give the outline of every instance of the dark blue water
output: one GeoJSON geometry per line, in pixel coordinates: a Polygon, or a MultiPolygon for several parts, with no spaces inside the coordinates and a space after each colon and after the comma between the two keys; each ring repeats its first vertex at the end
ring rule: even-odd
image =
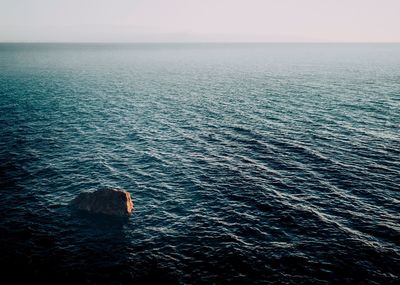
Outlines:
{"type": "Polygon", "coordinates": [[[12,277],[13,284],[24,279],[43,282],[115,284],[136,282],[142,284],[153,282],[190,284],[263,283],[297,284],[400,283],[400,44],[164,44],[109,45],[91,44],[0,44],[0,255],[2,276],[12,277]],[[106,186],[125,188],[132,194],[136,211],[128,220],[70,212],[68,204],[81,191],[94,190],[106,186]]]}

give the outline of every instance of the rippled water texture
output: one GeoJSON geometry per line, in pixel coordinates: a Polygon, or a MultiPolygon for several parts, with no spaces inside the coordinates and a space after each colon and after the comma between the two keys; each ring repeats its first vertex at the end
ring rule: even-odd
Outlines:
{"type": "Polygon", "coordinates": [[[375,282],[387,284],[400,282],[400,45],[333,44],[163,44],[109,45],[0,44],[0,257],[3,276],[11,275],[13,283],[23,278],[42,282],[119,283],[161,281],[165,283],[252,283],[273,282],[290,284],[375,282]],[[81,191],[94,190],[105,186],[120,187],[131,192],[136,210],[130,219],[116,219],[71,212],[67,204],[81,191]],[[20,274],[10,274],[12,269],[18,269],[20,274]]]}

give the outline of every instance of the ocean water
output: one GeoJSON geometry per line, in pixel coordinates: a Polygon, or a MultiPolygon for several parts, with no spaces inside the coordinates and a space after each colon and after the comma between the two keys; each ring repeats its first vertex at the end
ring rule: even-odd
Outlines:
{"type": "Polygon", "coordinates": [[[0,44],[0,257],[3,282],[7,276],[12,284],[25,280],[47,283],[146,284],[153,282],[168,284],[251,284],[268,283],[291,284],[396,284],[400,279],[400,44],[0,44]],[[79,192],[95,190],[106,186],[123,188],[131,192],[136,211],[128,220],[73,212],[67,205],[79,192]]]}

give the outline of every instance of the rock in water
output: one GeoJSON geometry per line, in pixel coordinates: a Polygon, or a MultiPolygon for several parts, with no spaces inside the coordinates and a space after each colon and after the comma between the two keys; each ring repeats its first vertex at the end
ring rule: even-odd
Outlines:
{"type": "Polygon", "coordinates": [[[92,192],[85,192],[81,193],[71,202],[71,206],[79,210],[87,211],[93,213],[99,213],[109,215],[125,216],[130,215],[133,210],[133,203],[131,199],[130,194],[126,191],[121,190],[117,189],[103,189],[92,192]]]}

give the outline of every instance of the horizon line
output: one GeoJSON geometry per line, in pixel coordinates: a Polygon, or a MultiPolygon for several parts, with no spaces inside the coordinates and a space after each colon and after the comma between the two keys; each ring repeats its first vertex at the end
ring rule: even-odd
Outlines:
{"type": "Polygon", "coordinates": [[[336,41],[0,41],[0,44],[400,44],[400,41],[336,41]]]}

